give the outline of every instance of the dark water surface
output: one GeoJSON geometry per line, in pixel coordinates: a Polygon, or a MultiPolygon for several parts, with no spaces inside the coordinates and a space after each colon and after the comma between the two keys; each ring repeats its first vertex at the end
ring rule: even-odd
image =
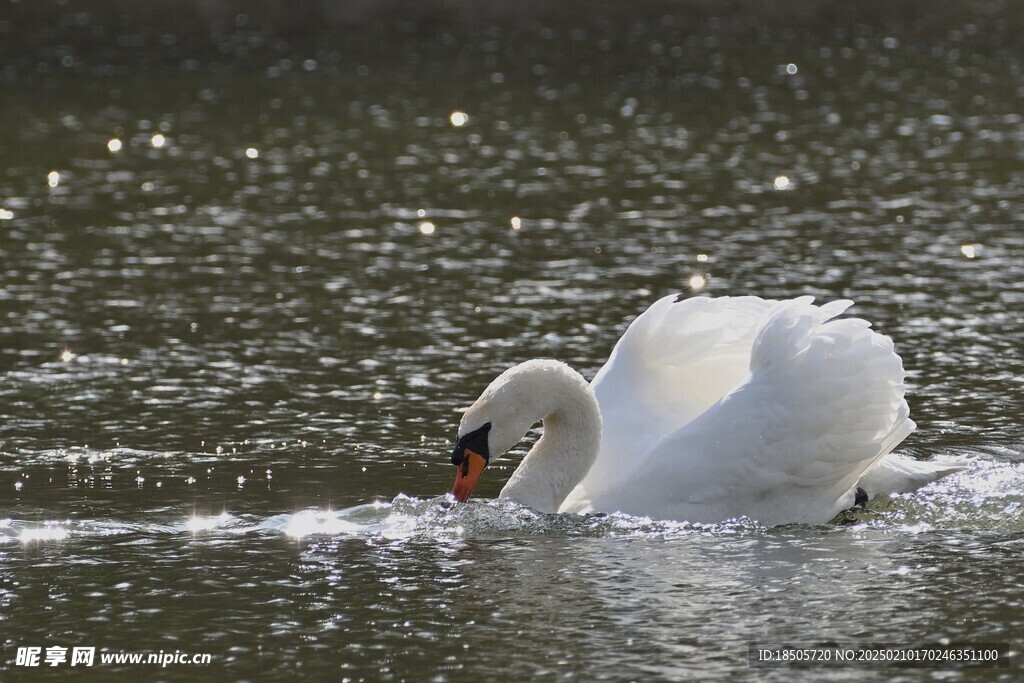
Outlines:
{"type": "MultiPolygon", "coordinates": [[[[88,673],[126,680],[618,680],[823,677],[821,671],[748,670],[747,644],[755,641],[923,643],[1009,642],[1011,671],[889,670],[890,680],[1017,679],[1024,626],[1024,427],[1024,18],[1015,2],[787,3],[304,3],[32,3],[2,1],[0,20],[0,679],[66,679],[72,667],[18,667],[18,647],[93,646],[102,652],[210,652],[210,666],[97,665],[88,673]],[[919,457],[971,456],[969,470],[917,494],[874,503],[850,524],[765,529],[751,523],[702,528],[627,518],[544,516],[491,501],[516,463],[487,472],[477,502],[448,511],[437,498],[451,486],[450,450],[460,411],[503,368],[531,357],[558,357],[592,377],[633,315],[674,291],[856,299],[853,311],[895,339],[908,369],[915,432],[901,448],[919,457]]],[[[872,671],[830,670],[830,679],[861,679],[872,671]]]]}

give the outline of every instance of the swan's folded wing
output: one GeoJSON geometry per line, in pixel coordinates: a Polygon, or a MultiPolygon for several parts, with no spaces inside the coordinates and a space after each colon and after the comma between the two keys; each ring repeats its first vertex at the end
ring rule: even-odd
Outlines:
{"type": "Polygon", "coordinates": [[[611,506],[629,513],[708,522],[744,515],[769,524],[794,522],[823,523],[854,502],[854,491],[861,476],[915,429],[904,396],[904,367],[889,338],[871,331],[867,322],[859,319],[828,320],[847,308],[851,302],[835,302],[816,308],[807,297],[780,304],[757,334],[751,356],[751,375],[736,389],[691,422],[659,442],[618,486],[589,492],[597,510],[611,506]]]}
{"type": "Polygon", "coordinates": [[[603,424],[602,450],[584,485],[594,483],[615,473],[652,447],[660,440],[697,416],[738,385],[748,373],[751,347],[757,330],[777,303],[750,296],[713,298],[697,297],[681,300],[672,295],[660,299],[633,321],[592,383],[601,408],[603,424]]]}

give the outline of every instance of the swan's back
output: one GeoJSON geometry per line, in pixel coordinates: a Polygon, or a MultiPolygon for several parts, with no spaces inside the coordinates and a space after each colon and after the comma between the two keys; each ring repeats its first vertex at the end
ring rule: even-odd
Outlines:
{"type": "MultiPolygon", "coordinates": [[[[733,384],[696,416],[684,413],[682,424],[640,449],[622,450],[630,435],[609,430],[642,428],[651,415],[637,416],[638,409],[621,403],[636,400],[643,411],[652,403],[637,397],[645,387],[629,386],[621,369],[629,369],[634,378],[648,377],[658,387],[652,394],[660,399],[663,383],[688,378],[684,357],[659,376],[656,359],[650,355],[653,341],[636,345],[625,336],[595,382],[602,411],[614,415],[606,424],[605,437],[616,451],[604,450],[594,470],[567,501],[564,509],[620,510],[627,513],[708,523],[743,515],[771,524],[790,522],[824,523],[853,502],[858,480],[914,429],[906,402],[902,362],[889,338],[872,331],[868,322],[852,318],[831,320],[852,304],[845,300],[814,307],[811,296],[783,302],[710,300],[692,307],[701,313],[722,305],[727,312],[704,319],[728,322],[712,329],[710,352],[682,352],[716,368],[713,374],[697,374],[699,389],[686,395],[684,409],[700,409],[700,397],[729,383],[733,384]],[[620,366],[627,352],[632,357],[620,366]]],[[[667,348],[675,330],[663,329],[665,348],[657,354],[666,360],[690,343],[689,328],[675,336],[671,352],[667,348]]],[[[656,400],[653,409],[664,411],[665,405],[656,400]]],[[[657,317],[652,315],[652,330],[657,330],[657,317]]]]}

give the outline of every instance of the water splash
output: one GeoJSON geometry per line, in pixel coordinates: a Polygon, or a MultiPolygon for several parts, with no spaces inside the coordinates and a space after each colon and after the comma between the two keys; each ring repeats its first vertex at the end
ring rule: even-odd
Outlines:
{"type": "MultiPolygon", "coordinates": [[[[226,511],[212,515],[195,514],[170,522],[134,524],[112,520],[49,520],[34,522],[0,518],[0,544],[9,542],[36,543],[61,542],[92,536],[135,533],[143,535],[179,534],[212,535],[280,534],[298,540],[326,537],[357,537],[401,541],[417,538],[445,539],[518,537],[523,536],[679,538],[695,535],[763,534],[769,528],[745,518],[707,524],[657,520],[620,513],[587,515],[542,513],[506,500],[475,500],[459,505],[448,495],[426,499],[400,494],[389,502],[381,500],[336,510],[309,509],[262,518],[256,515],[235,515],[226,511]]],[[[966,469],[918,491],[871,501],[865,510],[842,514],[830,527],[837,532],[918,533],[949,530],[1016,532],[1024,530],[1024,464],[978,457],[966,469]]]]}
{"type": "Polygon", "coordinates": [[[416,537],[449,538],[485,538],[538,535],[561,536],[637,536],[660,537],[702,533],[732,533],[761,530],[766,527],[746,519],[734,520],[712,525],[701,525],[684,522],[662,521],[620,513],[591,515],[545,514],[513,502],[502,500],[476,500],[456,505],[449,495],[428,499],[415,498],[400,494],[392,502],[378,501],[339,510],[326,511],[313,509],[272,517],[258,526],[263,530],[274,530],[299,539],[321,536],[359,536],[398,540],[416,537]]]}
{"type": "Polygon", "coordinates": [[[1020,514],[1024,503],[1024,464],[977,457],[963,470],[912,493],[897,494],[890,497],[871,501],[865,510],[850,516],[856,527],[912,533],[949,530],[1012,532],[1024,531],[1024,517],[1020,514]]]}
{"type": "Polygon", "coordinates": [[[225,512],[218,515],[212,516],[194,515],[185,522],[184,527],[187,531],[194,533],[206,531],[221,530],[230,528],[233,523],[237,522],[237,518],[225,512]]]}
{"type": "MultiPolygon", "coordinates": [[[[547,514],[504,500],[475,500],[456,506],[448,495],[425,500],[399,495],[391,503],[380,501],[335,511],[307,510],[266,520],[260,528],[277,530],[296,538],[330,535],[348,535],[402,539],[418,536],[443,537],[485,537],[525,535],[679,537],[695,534],[735,534],[763,532],[768,528],[746,518],[708,525],[656,520],[619,513],[593,515],[547,514]]],[[[963,471],[911,493],[873,500],[865,510],[842,515],[833,526],[837,531],[873,529],[901,533],[947,530],[1021,531],[1024,527],[1020,512],[1024,503],[1024,464],[977,458],[963,471]]]]}
{"type": "Polygon", "coordinates": [[[25,524],[9,519],[2,519],[0,523],[0,543],[19,541],[26,544],[51,541],[62,541],[68,539],[70,522],[47,521],[41,524],[25,524]]]}

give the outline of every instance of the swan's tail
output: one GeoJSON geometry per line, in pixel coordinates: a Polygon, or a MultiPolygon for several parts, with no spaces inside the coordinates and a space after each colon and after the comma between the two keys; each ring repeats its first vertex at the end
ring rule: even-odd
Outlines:
{"type": "Polygon", "coordinates": [[[961,458],[930,461],[921,461],[893,454],[889,454],[869,469],[860,479],[859,486],[865,490],[870,498],[904,492],[910,492],[939,479],[964,469],[968,466],[969,461],[961,458]]]}

